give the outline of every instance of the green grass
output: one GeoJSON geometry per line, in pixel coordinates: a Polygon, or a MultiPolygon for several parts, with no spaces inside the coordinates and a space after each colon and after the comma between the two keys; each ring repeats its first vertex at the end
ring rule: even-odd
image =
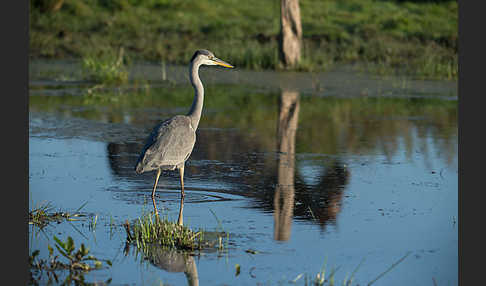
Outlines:
{"type": "Polygon", "coordinates": [[[82,65],[85,79],[93,81],[97,83],[108,84],[122,84],[128,82],[128,71],[125,63],[123,58],[124,54],[124,49],[120,48],[118,55],[106,54],[102,57],[91,56],[87,55],[83,57],[82,65]]]}
{"type": "Polygon", "coordinates": [[[310,275],[307,273],[302,273],[296,276],[293,280],[289,281],[290,283],[295,284],[300,280],[304,280],[304,285],[321,286],[327,285],[328,286],[335,286],[339,285],[346,286],[351,286],[353,282],[355,274],[363,263],[364,259],[358,264],[351,274],[347,273],[343,279],[340,284],[336,282],[335,275],[340,268],[339,266],[328,269],[327,264],[327,256],[325,261],[320,271],[314,275],[310,275]]]}
{"type": "Polygon", "coordinates": [[[62,211],[52,212],[52,206],[48,203],[44,203],[37,206],[33,208],[34,209],[29,210],[29,224],[34,225],[42,229],[42,228],[46,226],[51,222],[59,222],[65,220],[70,221],[74,221],[79,219],[76,219],[85,215],[78,213],[83,208],[86,203],[84,204],[73,213],[65,212],[62,211]]]}
{"type": "Polygon", "coordinates": [[[149,213],[145,213],[140,217],[135,219],[133,223],[125,222],[124,226],[127,234],[127,243],[136,245],[138,250],[149,250],[153,246],[159,246],[166,249],[189,250],[198,250],[215,247],[219,250],[223,250],[222,237],[227,235],[223,233],[218,233],[217,238],[213,237],[214,233],[206,232],[202,230],[194,231],[188,227],[179,225],[175,222],[169,221],[168,216],[162,217],[159,215],[149,213]],[[211,237],[217,239],[209,239],[211,237]]]}
{"type": "Polygon", "coordinates": [[[136,244],[138,248],[144,248],[151,244],[158,244],[158,245],[170,248],[187,249],[194,249],[198,248],[198,240],[197,238],[202,232],[195,232],[184,226],[180,226],[176,223],[170,221],[166,218],[161,218],[157,215],[145,214],[133,223],[126,222],[124,226],[127,234],[127,242],[136,244]]]}
{"type": "Polygon", "coordinates": [[[64,281],[63,285],[70,285],[71,281],[78,285],[84,285],[84,273],[97,269],[103,268],[103,262],[110,267],[113,263],[109,260],[99,259],[90,254],[89,248],[82,243],[79,248],[75,251],[76,247],[73,239],[69,235],[65,242],[54,236],[56,254],[53,247],[48,245],[49,256],[48,259],[42,259],[38,258],[40,251],[35,249],[29,256],[30,274],[30,284],[39,285],[42,280],[44,272],[47,273],[48,283],[49,285],[55,280],[57,284],[59,281],[58,274],[54,271],[63,270],[70,271],[64,281]],[[63,257],[63,261],[59,259],[63,257]]]}
{"type": "MultiPolygon", "coordinates": [[[[336,286],[340,285],[344,286],[361,285],[361,284],[352,284],[355,279],[355,275],[366,259],[362,259],[361,261],[351,273],[346,273],[344,279],[339,282],[338,283],[335,276],[341,266],[328,268],[327,265],[327,256],[323,265],[320,271],[314,275],[310,275],[307,273],[302,273],[296,276],[293,280],[289,281],[292,284],[296,284],[300,279],[304,280],[304,285],[315,286],[336,286]]],[[[386,270],[377,275],[376,277],[366,284],[363,285],[371,286],[385,275],[396,267],[401,263],[409,256],[411,252],[408,252],[403,256],[395,262],[389,266],[386,270]]]]}
{"type": "MultiPolygon", "coordinates": [[[[246,1],[226,0],[215,2],[207,0],[196,1],[156,0],[133,1],[129,0],[108,1],[94,0],[67,0],[58,12],[44,12],[34,4],[30,7],[30,58],[82,58],[87,55],[98,58],[124,47],[128,58],[135,60],[165,61],[169,63],[186,64],[196,48],[206,48],[211,50],[218,56],[241,68],[258,69],[278,69],[277,39],[279,32],[279,1],[266,1],[250,0],[246,1]]],[[[326,1],[310,0],[300,0],[303,34],[303,58],[297,69],[313,71],[325,70],[342,63],[364,63],[377,73],[406,73],[422,78],[457,79],[458,65],[458,5],[456,1],[428,2],[422,3],[375,0],[330,0],[326,1]]]]}

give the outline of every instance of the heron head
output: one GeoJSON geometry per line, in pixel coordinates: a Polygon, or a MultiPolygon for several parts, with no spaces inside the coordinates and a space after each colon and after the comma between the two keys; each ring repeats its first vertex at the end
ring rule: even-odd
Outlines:
{"type": "Polygon", "coordinates": [[[201,49],[196,51],[191,59],[191,63],[197,63],[201,65],[217,65],[229,68],[234,68],[234,66],[214,56],[214,54],[207,50],[201,49]]]}

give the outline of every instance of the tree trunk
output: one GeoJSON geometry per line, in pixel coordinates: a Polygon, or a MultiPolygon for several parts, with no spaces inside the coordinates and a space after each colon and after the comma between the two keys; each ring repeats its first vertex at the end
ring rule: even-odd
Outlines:
{"type": "Polygon", "coordinates": [[[302,34],[299,0],[281,0],[281,27],[279,41],[279,56],[285,67],[295,67],[299,63],[301,55],[301,46],[302,34]]]}

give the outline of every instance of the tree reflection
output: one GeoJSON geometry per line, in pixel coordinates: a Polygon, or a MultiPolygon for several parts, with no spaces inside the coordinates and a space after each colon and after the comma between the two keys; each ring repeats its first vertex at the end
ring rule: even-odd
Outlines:
{"type": "Polygon", "coordinates": [[[274,201],[274,240],[287,241],[290,237],[295,193],[294,186],[295,160],[295,138],[298,125],[298,116],[300,107],[299,100],[299,93],[295,91],[291,91],[283,90],[279,99],[279,116],[277,128],[277,149],[279,153],[277,168],[277,183],[275,188],[274,201]]]}
{"type": "Polygon", "coordinates": [[[341,203],[344,189],[348,182],[350,173],[339,159],[334,159],[328,168],[322,168],[323,172],[316,175],[319,183],[314,186],[307,186],[300,177],[296,186],[295,181],[296,173],[295,162],[296,136],[300,106],[299,92],[283,90],[279,98],[279,113],[277,129],[277,149],[279,153],[277,161],[277,172],[273,203],[274,217],[274,240],[286,241],[290,238],[292,221],[294,216],[317,220],[323,229],[330,223],[335,223],[337,215],[341,209],[341,203]]]}

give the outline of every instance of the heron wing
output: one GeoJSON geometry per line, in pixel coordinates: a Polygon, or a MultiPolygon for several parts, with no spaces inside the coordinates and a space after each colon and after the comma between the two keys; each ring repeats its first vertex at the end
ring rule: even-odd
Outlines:
{"type": "Polygon", "coordinates": [[[193,149],[196,138],[195,130],[191,126],[190,119],[186,116],[178,115],[159,124],[155,127],[149,136],[137,162],[136,171],[140,173],[160,168],[167,169],[172,169],[187,160],[193,149]]]}

